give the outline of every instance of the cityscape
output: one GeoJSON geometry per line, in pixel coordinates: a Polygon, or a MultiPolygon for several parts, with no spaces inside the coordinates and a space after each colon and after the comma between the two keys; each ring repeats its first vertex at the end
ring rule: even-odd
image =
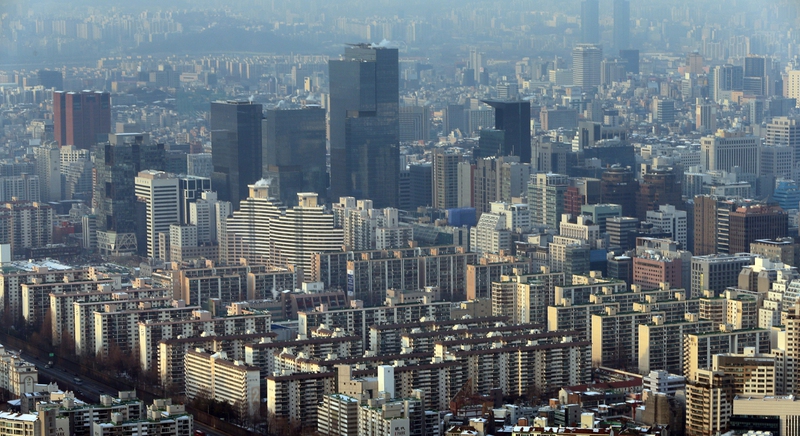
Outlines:
{"type": "Polygon", "coordinates": [[[302,0],[184,1],[4,0],[0,10],[0,436],[800,436],[800,31],[800,4],[790,0],[651,0],[488,1],[302,0]]]}

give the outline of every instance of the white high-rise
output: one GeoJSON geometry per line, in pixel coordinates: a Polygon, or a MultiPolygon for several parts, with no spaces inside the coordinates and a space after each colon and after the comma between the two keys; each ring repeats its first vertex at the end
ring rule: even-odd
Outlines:
{"type": "Polygon", "coordinates": [[[139,172],[135,180],[135,193],[138,201],[145,203],[146,213],[146,232],[147,254],[149,258],[163,259],[167,253],[160,253],[158,241],[158,233],[170,234],[170,225],[180,222],[179,191],[179,179],[163,171],[147,170],[139,172]]]}
{"type": "Polygon", "coordinates": [[[226,218],[231,215],[231,206],[230,202],[219,201],[216,192],[210,191],[206,191],[201,194],[201,198],[189,205],[189,223],[197,227],[198,239],[198,244],[213,244],[218,243],[219,227],[226,218]]]}
{"type": "Polygon", "coordinates": [[[222,261],[233,262],[242,257],[255,264],[268,264],[273,242],[270,238],[270,221],[282,214],[283,206],[276,198],[268,181],[263,179],[249,186],[250,192],[248,198],[240,202],[240,209],[233,212],[231,216],[225,220],[225,229],[219,237],[221,258],[222,261]]]}
{"type": "Polygon", "coordinates": [[[50,142],[34,148],[34,153],[36,160],[36,173],[39,177],[40,194],[40,198],[42,202],[60,201],[62,192],[60,150],[56,142],[50,142]]]}
{"type": "Polygon", "coordinates": [[[665,233],[670,233],[673,240],[681,244],[681,248],[685,250],[687,247],[688,239],[687,212],[676,209],[674,205],[661,205],[658,211],[647,211],[646,216],[646,221],[653,224],[654,227],[665,233]]]}
{"type": "Polygon", "coordinates": [[[324,207],[318,204],[318,195],[314,193],[298,193],[298,206],[285,211],[285,214],[269,222],[270,235],[275,247],[271,263],[276,266],[291,265],[303,268],[303,273],[307,281],[311,278],[311,253],[317,253],[341,250],[343,242],[343,233],[341,229],[334,229],[333,215],[324,212],[324,207]]]}
{"type": "Polygon", "coordinates": [[[589,88],[595,86],[601,85],[601,65],[603,57],[602,49],[599,45],[591,44],[578,44],[573,50],[573,85],[585,88],[589,88]]]}

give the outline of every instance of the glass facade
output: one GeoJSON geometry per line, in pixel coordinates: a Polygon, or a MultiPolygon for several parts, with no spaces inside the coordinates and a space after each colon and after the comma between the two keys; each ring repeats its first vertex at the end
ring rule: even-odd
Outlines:
{"type": "Polygon", "coordinates": [[[265,178],[270,178],[277,182],[281,202],[291,207],[297,205],[297,192],[313,192],[318,194],[321,202],[327,200],[327,188],[328,184],[326,156],[326,115],[325,110],[315,106],[296,110],[267,110],[263,130],[264,137],[263,146],[264,162],[263,173],[265,178]]]}
{"type": "Polygon", "coordinates": [[[335,199],[344,196],[372,199],[375,208],[398,207],[399,152],[399,79],[398,50],[362,44],[346,48],[344,59],[329,61],[330,84],[331,197],[335,199]]]}
{"type": "Polygon", "coordinates": [[[211,120],[212,158],[214,170],[212,177],[212,183],[221,201],[230,201],[234,210],[238,209],[240,201],[249,195],[248,186],[262,179],[262,105],[249,102],[228,101],[226,102],[211,102],[211,120]]]}

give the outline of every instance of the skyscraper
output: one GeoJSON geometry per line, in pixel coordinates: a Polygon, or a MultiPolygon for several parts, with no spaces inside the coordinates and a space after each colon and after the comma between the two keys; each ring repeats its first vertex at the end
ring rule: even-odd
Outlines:
{"type": "Polygon", "coordinates": [[[608,204],[619,204],[622,208],[622,216],[632,217],[636,216],[636,194],[638,190],[638,183],[634,177],[633,173],[629,168],[611,167],[602,174],[601,189],[601,194],[602,202],[608,204]]]}
{"type": "Polygon", "coordinates": [[[670,168],[668,169],[651,169],[642,175],[642,180],[640,184],[636,199],[637,218],[642,221],[646,219],[647,211],[654,211],[659,209],[659,206],[668,204],[673,205],[682,205],[681,191],[681,184],[674,169],[670,168]]]}
{"type": "Polygon", "coordinates": [[[84,91],[78,92],[68,92],[58,91],[53,93],[54,121],[54,134],[59,146],[72,145],[84,149],[88,149],[98,142],[98,137],[104,140],[106,135],[111,132],[110,94],[106,92],[84,91]]]}
{"type": "Polygon", "coordinates": [[[545,226],[549,228],[557,228],[559,222],[564,211],[564,196],[569,185],[568,176],[564,175],[548,173],[540,173],[532,175],[528,188],[528,202],[531,215],[531,226],[545,226]]]}
{"type": "Polygon", "coordinates": [[[221,200],[231,202],[234,209],[238,209],[239,202],[248,196],[248,185],[260,180],[262,176],[262,105],[246,101],[211,102],[211,126],[212,158],[214,169],[212,176],[212,183],[221,200]]]}
{"type": "Polygon", "coordinates": [[[745,135],[737,132],[719,131],[713,136],[708,136],[701,139],[701,164],[705,170],[732,171],[733,167],[738,166],[743,174],[750,174],[754,177],[759,173],[759,153],[760,141],[758,137],[745,135]]]}
{"type": "Polygon", "coordinates": [[[599,45],[591,44],[578,44],[573,50],[573,85],[585,88],[601,85],[601,65],[603,54],[602,49],[599,45]]]}
{"type": "Polygon", "coordinates": [[[744,72],[742,66],[726,65],[722,65],[714,68],[709,77],[709,93],[714,101],[718,101],[730,97],[730,91],[743,90],[743,76],[744,72]]]}
{"type": "Polygon", "coordinates": [[[147,257],[155,259],[166,259],[167,253],[162,253],[158,244],[159,233],[170,234],[170,225],[179,223],[180,219],[179,194],[179,183],[178,178],[161,171],[147,170],[138,173],[135,179],[135,186],[136,200],[145,204],[146,218],[146,231],[147,257]]]}
{"type": "Polygon", "coordinates": [[[494,109],[495,126],[494,130],[498,131],[502,131],[502,139],[499,145],[499,149],[486,151],[498,156],[518,156],[521,163],[531,163],[531,155],[530,108],[530,101],[483,101],[494,109]]]}
{"type": "Polygon", "coordinates": [[[613,46],[618,50],[623,50],[628,48],[630,44],[630,2],[627,0],[614,0],[613,7],[613,46]]]}
{"type": "Polygon", "coordinates": [[[61,158],[59,148],[56,143],[46,143],[41,146],[34,148],[34,154],[36,158],[36,173],[39,177],[40,197],[43,202],[57,201],[61,201],[62,187],[61,158]]]}
{"type": "Polygon", "coordinates": [[[461,153],[447,153],[441,150],[437,150],[433,155],[432,177],[433,193],[433,208],[448,209],[459,207],[458,188],[458,166],[462,159],[461,153]]]}
{"type": "Polygon", "coordinates": [[[272,178],[277,187],[281,202],[289,206],[294,206],[297,202],[297,194],[301,192],[315,192],[323,199],[327,198],[326,134],[325,111],[317,106],[294,110],[268,110],[263,125],[263,144],[264,162],[263,173],[265,178],[272,178]]]}
{"type": "Polygon", "coordinates": [[[597,44],[600,42],[599,21],[599,0],[583,0],[581,3],[581,40],[580,42],[588,44],[597,44]]]}
{"type": "Polygon", "coordinates": [[[399,155],[399,79],[398,50],[366,44],[348,46],[342,59],[329,61],[330,97],[331,199],[347,196],[372,199],[377,208],[396,207],[398,203],[399,155]]]}
{"type": "MultiPolygon", "coordinates": [[[[161,170],[164,166],[164,145],[150,142],[149,135],[140,133],[111,134],[108,141],[97,149],[96,162],[96,182],[94,186],[93,203],[97,217],[97,239],[98,249],[105,254],[131,253],[137,250],[138,243],[135,235],[137,230],[136,215],[135,178],[139,171],[150,169],[161,170]]],[[[145,241],[138,241],[144,247],[145,241]]]]}

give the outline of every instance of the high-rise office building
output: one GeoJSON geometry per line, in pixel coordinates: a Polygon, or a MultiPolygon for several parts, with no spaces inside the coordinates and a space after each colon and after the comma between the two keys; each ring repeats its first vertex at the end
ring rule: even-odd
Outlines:
{"type": "Polygon", "coordinates": [[[411,210],[420,207],[427,207],[432,205],[432,196],[433,192],[432,183],[433,178],[432,175],[433,170],[431,164],[416,164],[409,166],[409,193],[411,210]]]}
{"type": "Polygon", "coordinates": [[[717,198],[707,195],[699,195],[694,197],[694,208],[693,213],[694,225],[693,227],[694,233],[692,253],[698,256],[716,254],[717,250],[716,223],[717,225],[717,198]]]}
{"type": "Polygon", "coordinates": [[[635,49],[620,49],[619,57],[625,61],[626,67],[626,72],[633,74],[638,75],[640,71],[639,64],[639,50],[635,49]]]}
{"type": "Polygon", "coordinates": [[[583,0],[581,3],[581,43],[592,44],[598,44],[600,41],[599,18],[599,0],[583,0]]]}
{"type": "Polygon", "coordinates": [[[138,133],[110,134],[106,143],[98,147],[95,160],[96,166],[96,181],[94,187],[93,203],[97,217],[97,237],[98,249],[105,254],[112,254],[136,252],[139,243],[144,247],[145,241],[137,242],[136,235],[137,230],[136,213],[135,178],[139,172],[147,169],[160,170],[164,168],[164,145],[151,142],[148,134],[138,133]]]}
{"type": "Polygon", "coordinates": [[[399,109],[399,140],[402,142],[427,141],[431,138],[431,112],[429,106],[401,106],[399,109]]]}
{"type": "Polygon", "coordinates": [[[92,91],[72,92],[57,91],[53,93],[54,121],[54,136],[60,146],[71,145],[84,149],[89,149],[100,140],[105,140],[105,136],[111,132],[111,121],[110,94],[106,92],[96,92],[92,91]]]}
{"type": "Polygon", "coordinates": [[[632,171],[628,168],[612,167],[605,171],[601,177],[601,198],[603,203],[621,205],[622,209],[622,216],[632,217],[636,217],[636,194],[638,190],[638,183],[635,178],[632,171]]]}
{"type": "Polygon", "coordinates": [[[618,50],[628,49],[630,42],[630,2],[627,0],[614,0],[613,7],[613,46],[618,50]]]}
{"type": "Polygon", "coordinates": [[[716,118],[717,114],[715,105],[703,102],[701,99],[697,99],[695,114],[696,112],[695,129],[702,133],[715,133],[717,128],[716,123],[716,118]]]}
{"type": "Polygon", "coordinates": [[[726,65],[722,65],[714,68],[709,75],[709,94],[714,101],[719,101],[730,97],[730,91],[743,90],[743,76],[744,72],[742,66],[726,65]]]}
{"type": "Polygon", "coordinates": [[[542,173],[532,175],[528,188],[528,202],[531,215],[531,226],[545,226],[549,228],[558,228],[558,224],[564,211],[564,197],[569,184],[568,176],[550,173],[546,174],[542,173]]]}
{"type": "Polygon", "coordinates": [[[46,70],[42,69],[37,72],[40,85],[47,89],[52,89],[55,91],[59,91],[63,90],[63,75],[61,71],[55,70],[46,70]]]}
{"type": "Polygon", "coordinates": [[[675,122],[675,100],[659,98],[655,98],[652,103],[653,121],[662,124],[669,124],[675,122]]]}
{"type": "MultiPolygon", "coordinates": [[[[518,156],[522,163],[531,163],[530,101],[483,101],[494,109],[494,132],[500,133],[500,141],[487,150],[482,150],[482,156],[518,156]]],[[[482,140],[485,132],[481,131],[482,140]]],[[[481,140],[481,148],[485,145],[481,140]]]]}
{"type": "Polygon", "coordinates": [[[308,107],[303,109],[291,110],[267,110],[263,126],[264,165],[263,172],[265,178],[271,178],[276,183],[281,202],[289,206],[295,205],[297,201],[297,194],[301,192],[316,192],[324,202],[327,195],[326,137],[325,110],[318,107],[308,107]]]}
{"type": "Polygon", "coordinates": [[[756,176],[759,170],[759,153],[760,139],[755,136],[749,136],[742,133],[719,130],[715,135],[702,138],[701,143],[701,164],[705,170],[732,171],[732,167],[739,167],[741,173],[756,176]]]}
{"type": "Polygon", "coordinates": [[[58,144],[54,143],[46,143],[41,146],[34,148],[34,154],[36,158],[36,173],[39,177],[40,197],[44,202],[59,201],[62,199],[62,184],[61,159],[58,144]]]}
{"type": "Polygon", "coordinates": [[[432,164],[433,178],[432,182],[433,188],[433,207],[440,209],[449,209],[459,207],[458,190],[458,166],[462,159],[461,153],[449,153],[439,150],[433,154],[433,166],[432,164]]]}
{"type": "MultiPolygon", "coordinates": [[[[647,211],[646,216],[646,221],[653,224],[653,227],[660,230],[660,232],[670,234],[671,239],[681,244],[682,249],[687,249],[687,211],[677,210],[674,205],[661,205],[657,211],[647,211]]],[[[673,285],[679,286],[674,281],[673,285]]]]}
{"type": "Polygon", "coordinates": [[[186,154],[187,166],[187,175],[211,178],[213,173],[213,156],[209,153],[186,154]]]}
{"type": "Polygon", "coordinates": [[[765,56],[752,55],[748,55],[745,59],[743,83],[743,91],[748,94],[758,96],[765,95],[768,90],[768,60],[765,56]]]}
{"type": "Polygon", "coordinates": [[[732,254],[749,252],[750,244],[760,239],[777,239],[788,235],[788,214],[779,206],[754,205],[739,207],[731,211],[728,217],[728,252],[732,254]]]}
{"type": "Polygon", "coordinates": [[[246,101],[218,101],[211,103],[211,115],[210,119],[213,167],[212,182],[222,201],[231,201],[234,209],[238,209],[239,202],[248,196],[248,185],[261,179],[263,163],[262,124],[262,105],[246,101]]]}
{"type": "Polygon", "coordinates": [[[794,154],[795,158],[800,157],[800,118],[796,117],[777,117],[767,124],[767,129],[765,143],[767,147],[780,145],[790,147],[794,154]]]}
{"type": "Polygon", "coordinates": [[[702,74],[704,73],[704,59],[702,55],[698,52],[691,52],[687,57],[687,73],[695,75],[702,74]]]}
{"type": "Polygon", "coordinates": [[[398,206],[399,152],[399,83],[398,50],[364,44],[348,46],[342,59],[329,61],[330,89],[329,124],[331,152],[331,199],[347,196],[372,199],[378,208],[398,206]]]}
{"type": "Polygon", "coordinates": [[[210,191],[204,191],[199,199],[189,205],[189,224],[197,227],[197,236],[198,244],[214,244],[218,243],[219,235],[225,231],[221,228],[226,218],[230,216],[232,212],[230,203],[219,201],[216,192],[210,191]]]}
{"type": "Polygon", "coordinates": [[[135,185],[136,201],[144,203],[146,218],[146,231],[147,257],[154,259],[166,259],[167,253],[161,253],[159,245],[159,233],[169,234],[171,224],[179,224],[180,220],[179,193],[179,183],[178,178],[162,171],[150,170],[140,171],[135,179],[135,185]]]}
{"type": "Polygon", "coordinates": [[[682,190],[681,183],[676,174],[674,169],[652,169],[648,171],[643,175],[636,198],[636,217],[642,221],[646,219],[647,211],[654,211],[658,210],[659,206],[668,204],[675,205],[682,205],[682,190]]]}
{"type": "Polygon", "coordinates": [[[590,88],[601,84],[601,64],[603,56],[602,48],[598,45],[594,44],[578,44],[573,50],[573,85],[585,88],[590,88]]]}

